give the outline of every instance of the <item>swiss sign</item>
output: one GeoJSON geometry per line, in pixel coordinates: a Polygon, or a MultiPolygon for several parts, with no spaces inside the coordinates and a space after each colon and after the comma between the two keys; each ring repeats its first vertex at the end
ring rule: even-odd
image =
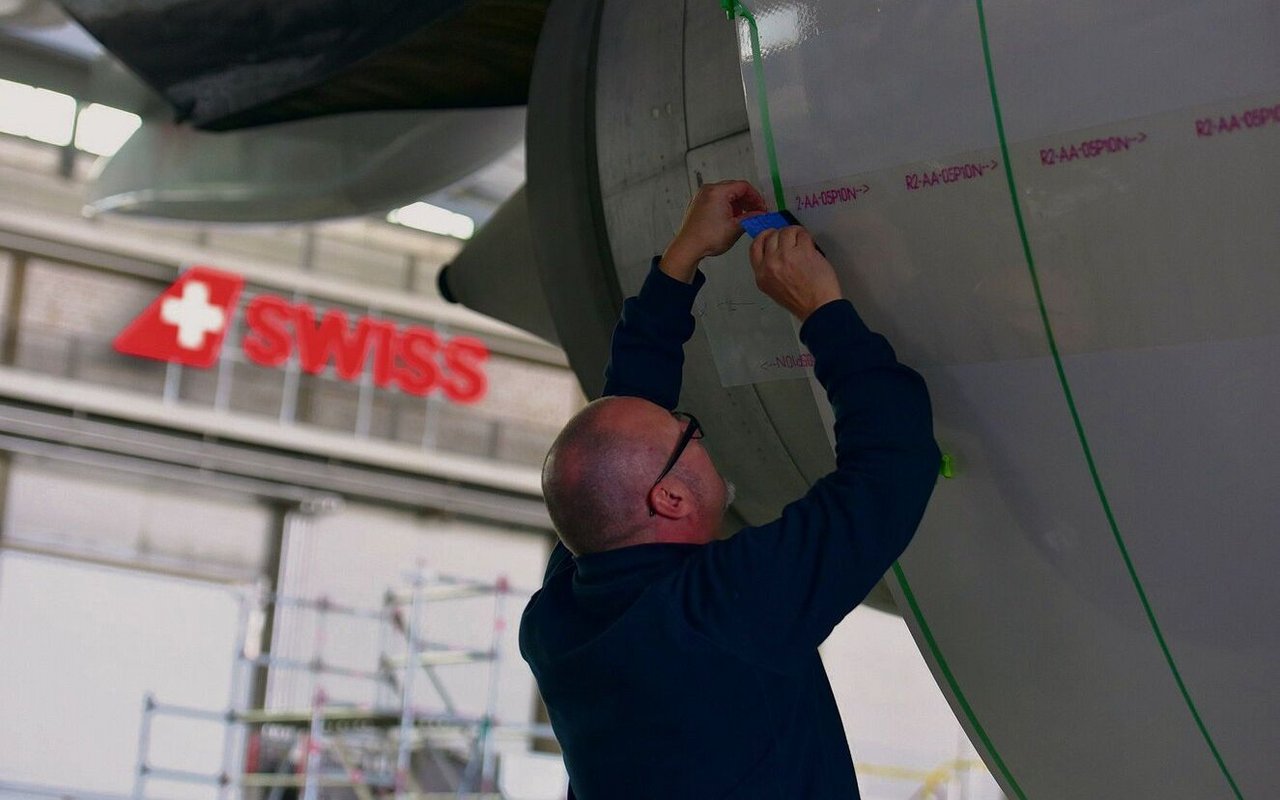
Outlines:
{"type": "Polygon", "coordinates": [[[204,368],[212,366],[217,360],[238,298],[244,284],[243,277],[198,265],[189,269],[154,301],[114,339],[115,350],[126,354],[204,368]]]}
{"type": "MultiPolygon", "coordinates": [[[[490,353],[481,340],[463,335],[445,339],[432,329],[366,316],[353,321],[339,308],[320,312],[309,304],[262,293],[249,300],[244,313],[244,335],[239,343],[246,360],[264,367],[279,368],[294,360],[308,374],[320,374],[330,367],[341,381],[358,382],[372,360],[373,384],[382,389],[397,388],[408,394],[424,396],[437,391],[456,403],[475,403],[487,393],[487,378],[482,368],[490,353]]],[[[119,352],[201,368],[210,367],[217,361],[245,279],[240,276],[207,267],[192,267],[117,336],[113,345],[119,352]]]]}

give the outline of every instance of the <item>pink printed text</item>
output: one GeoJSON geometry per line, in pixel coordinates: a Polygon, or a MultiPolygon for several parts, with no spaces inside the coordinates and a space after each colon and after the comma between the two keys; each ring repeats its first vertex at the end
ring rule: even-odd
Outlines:
{"type": "Polygon", "coordinates": [[[1045,148],[1039,151],[1042,166],[1052,166],[1081,159],[1090,159],[1105,155],[1127,152],[1135,145],[1145,142],[1148,138],[1144,131],[1133,135],[1103,137],[1057,147],[1045,148]]]}
{"type": "Polygon", "coordinates": [[[866,184],[858,186],[847,186],[835,187],[816,192],[797,195],[795,205],[796,209],[810,209],[839,204],[853,202],[871,190],[866,184]]]}
{"type": "Polygon", "coordinates": [[[814,366],[814,358],[811,353],[805,352],[779,355],[761,362],[760,367],[767,369],[779,368],[786,369],[795,369],[808,368],[814,366]]]}
{"type": "Polygon", "coordinates": [[[935,186],[980,178],[993,171],[999,166],[999,161],[993,160],[985,163],[968,163],[948,166],[933,170],[918,172],[907,173],[904,177],[905,188],[909,191],[914,191],[935,186]]]}
{"type": "Polygon", "coordinates": [[[1195,129],[1198,137],[1206,137],[1229,134],[1245,129],[1254,129],[1276,124],[1280,124],[1280,104],[1267,107],[1259,107],[1232,114],[1195,119],[1195,129]]]}

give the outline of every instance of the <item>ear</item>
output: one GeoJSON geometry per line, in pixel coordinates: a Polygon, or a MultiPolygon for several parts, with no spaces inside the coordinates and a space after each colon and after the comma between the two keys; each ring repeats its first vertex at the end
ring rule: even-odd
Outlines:
{"type": "Polygon", "coordinates": [[[657,516],[663,517],[674,520],[681,519],[691,514],[696,510],[692,494],[686,484],[677,477],[669,475],[652,488],[649,494],[650,503],[657,516]]]}

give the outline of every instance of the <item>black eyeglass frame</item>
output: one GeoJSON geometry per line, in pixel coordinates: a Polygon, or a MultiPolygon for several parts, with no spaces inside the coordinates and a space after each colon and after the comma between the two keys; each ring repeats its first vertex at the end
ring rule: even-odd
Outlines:
{"type": "Polygon", "coordinates": [[[704,432],[700,423],[694,415],[686,412],[673,411],[672,416],[679,420],[687,420],[687,424],[675,449],[665,466],[646,494],[645,499],[651,517],[657,515],[650,499],[652,492],[674,467],[691,441],[703,438],[704,432]]]}

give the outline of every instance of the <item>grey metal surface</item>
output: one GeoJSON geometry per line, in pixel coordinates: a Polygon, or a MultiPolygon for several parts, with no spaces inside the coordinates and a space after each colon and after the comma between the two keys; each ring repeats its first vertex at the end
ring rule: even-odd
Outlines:
{"type": "Polygon", "coordinates": [[[458,256],[439,273],[438,283],[444,298],[517,326],[558,346],[556,330],[542,290],[533,253],[533,239],[526,191],[522,186],[472,238],[458,256]]]}
{"type": "Polygon", "coordinates": [[[736,91],[736,76],[726,75],[724,67],[738,58],[737,38],[718,3],[693,1],[685,3],[685,22],[683,34],[683,47],[686,136],[690,149],[748,130],[747,110],[740,91],[736,91]]]}
{"type": "Polygon", "coordinates": [[[230,130],[331,114],[369,111],[518,106],[526,103],[529,69],[548,0],[386,0],[376,3],[263,0],[153,0],[145,3],[59,0],[62,7],[131,69],[166,98],[178,117],[207,129],[230,130]]]}
{"type": "MultiPolygon", "coordinates": [[[[1268,4],[1183,2],[878,5],[832,2],[751,2],[761,33],[765,79],[785,198],[835,261],[846,293],[931,385],[939,442],[957,460],[956,478],[942,482],[892,587],[941,688],[1007,794],[1019,798],[1141,797],[1185,799],[1269,797],[1279,777],[1280,695],[1274,688],[1280,591],[1266,572],[1279,561],[1280,467],[1268,450],[1280,437],[1276,314],[1280,144],[1273,119],[1280,99],[1277,10],[1268,4]],[[845,187],[867,187],[856,196],[823,199],[845,187]]],[[[763,134],[751,66],[742,69],[757,146],[763,134]]],[[[741,340],[713,326],[709,336],[720,360],[733,358],[741,340]]],[[[766,347],[789,345],[782,333],[766,347]]]]}
{"type": "Polygon", "coordinates": [[[685,145],[682,33],[684,10],[679,2],[627,3],[603,2],[597,51],[595,126],[597,145],[598,180],[603,199],[632,184],[668,169],[679,167],[685,145]]]}
{"type": "Polygon", "coordinates": [[[689,197],[688,180],[681,153],[675,163],[659,172],[632,181],[603,196],[602,203],[618,282],[624,295],[633,295],[638,291],[649,270],[653,257],[661,253],[680,224],[689,197]]]}
{"type": "Polygon", "coordinates": [[[594,129],[596,41],[601,4],[592,0],[559,0],[550,7],[541,34],[529,90],[530,99],[526,138],[529,206],[534,235],[534,251],[544,293],[556,327],[557,337],[569,354],[570,363],[588,398],[598,396],[603,387],[603,370],[608,358],[609,335],[621,306],[621,297],[614,279],[601,210],[594,129]]]}
{"type": "Polygon", "coordinates": [[[227,133],[204,133],[188,127],[148,121],[103,168],[92,183],[86,203],[87,209],[175,219],[226,222],[302,221],[386,211],[451,184],[496,159],[520,141],[524,127],[524,109],[518,108],[347,114],[227,133]]]}

